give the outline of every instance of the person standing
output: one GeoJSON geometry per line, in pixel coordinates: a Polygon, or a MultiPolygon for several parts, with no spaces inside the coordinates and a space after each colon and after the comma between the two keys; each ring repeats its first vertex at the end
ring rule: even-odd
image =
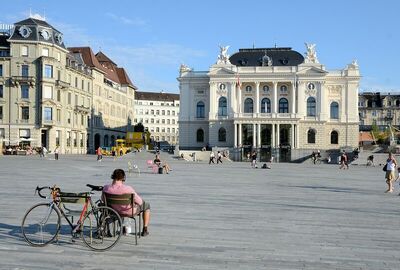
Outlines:
{"type": "Polygon", "coordinates": [[[96,149],[97,154],[96,152],[97,156],[97,161],[100,162],[102,161],[102,150],[100,146],[99,146],[97,150],[96,149]]]}
{"type": "Polygon", "coordinates": [[[214,164],[215,164],[214,159],[215,159],[215,155],[213,151],[211,151],[210,154],[209,160],[209,164],[213,163],[214,164]]]}
{"type": "Polygon", "coordinates": [[[345,168],[344,167],[346,166],[347,168],[348,170],[347,156],[345,152],[343,152],[340,158],[340,163],[341,165],[339,169],[343,169],[341,168],[347,169],[345,168]]]}
{"type": "Polygon", "coordinates": [[[56,160],[60,159],[59,158],[59,146],[57,145],[54,151],[55,159],[56,160]]]}
{"type": "Polygon", "coordinates": [[[220,151],[218,151],[217,156],[217,164],[222,163],[220,164],[224,163],[222,161],[222,155],[220,151]]]}
{"type": "Polygon", "coordinates": [[[256,165],[257,161],[257,155],[256,151],[253,151],[252,155],[251,156],[251,161],[252,159],[251,164],[252,168],[257,168],[257,163],[256,165]]]}
{"type": "Polygon", "coordinates": [[[385,168],[386,166],[386,172],[385,176],[387,185],[388,185],[388,189],[384,192],[387,193],[392,193],[393,191],[393,182],[395,175],[395,169],[397,166],[397,162],[392,153],[389,153],[389,156],[386,162],[385,168]]]}

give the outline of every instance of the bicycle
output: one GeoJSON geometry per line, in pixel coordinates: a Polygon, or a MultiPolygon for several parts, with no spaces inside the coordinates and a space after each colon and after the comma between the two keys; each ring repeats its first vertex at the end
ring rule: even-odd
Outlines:
{"type": "Polygon", "coordinates": [[[86,184],[92,191],[80,193],[69,193],[61,192],[57,186],[49,187],[36,187],[35,191],[41,198],[50,199],[50,202],[36,204],[27,211],[23,218],[21,227],[23,237],[30,245],[41,247],[45,246],[57,239],[61,229],[61,217],[64,217],[71,229],[73,239],[80,236],[85,244],[94,251],[104,251],[112,248],[117,243],[121,236],[122,232],[122,221],[120,215],[112,208],[102,205],[101,199],[93,203],[91,195],[96,191],[101,191],[103,187],[86,184]],[[79,219],[74,226],[73,219],[68,218],[71,214],[71,210],[64,206],[65,203],[75,203],[80,201],[84,201],[83,209],[80,213],[79,219]],[[50,194],[46,197],[40,192],[44,189],[50,189],[50,194]]]}
{"type": "Polygon", "coordinates": [[[311,164],[319,164],[317,165],[321,164],[322,161],[320,157],[311,157],[310,160],[311,164]]]}

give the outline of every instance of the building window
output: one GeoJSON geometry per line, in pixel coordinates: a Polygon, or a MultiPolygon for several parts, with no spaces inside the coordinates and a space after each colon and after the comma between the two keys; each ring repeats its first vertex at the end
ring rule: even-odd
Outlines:
{"type": "Polygon", "coordinates": [[[0,65],[0,76],[3,76],[3,65],[0,65]]]}
{"type": "Polygon", "coordinates": [[[29,120],[29,107],[25,106],[24,106],[22,107],[21,108],[21,119],[25,120],[29,120]]]}
{"type": "Polygon", "coordinates": [[[156,127],[156,132],[159,132],[160,131],[159,127],[156,127]]]}
{"type": "Polygon", "coordinates": [[[3,106],[0,106],[0,120],[4,119],[3,118],[3,106]]]}
{"type": "Polygon", "coordinates": [[[165,115],[165,110],[162,110],[162,115],[165,115]]]}
{"type": "Polygon", "coordinates": [[[29,86],[25,84],[22,84],[21,87],[21,98],[24,99],[29,99],[29,86]]]}
{"type": "Polygon", "coordinates": [[[225,128],[220,128],[218,132],[218,141],[221,142],[226,142],[226,132],[225,128]]]}
{"type": "Polygon", "coordinates": [[[330,141],[331,139],[331,144],[338,144],[338,132],[336,131],[332,131],[330,137],[331,137],[330,141]]]}
{"type": "Polygon", "coordinates": [[[27,57],[29,55],[28,52],[28,47],[26,46],[21,46],[21,56],[23,56],[27,57]]]}
{"type": "Polygon", "coordinates": [[[196,117],[199,118],[205,118],[205,106],[204,102],[200,101],[197,104],[196,117]]]}
{"type": "Polygon", "coordinates": [[[52,99],[53,98],[52,93],[53,95],[53,90],[52,86],[44,86],[43,89],[43,98],[50,99],[52,99]]]}
{"type": "Polygon", "coordinates": [[[218,115],[221,116],[226,116],[227,114],[227,99],[224,97],[220,97],[219,100],[218,105],[219,103],[218,111],[218,115]]]}
{"type": "Polygon", "coordinates": [[[42,51],[42,56],[47,56],[48,58],[49,54],[49,49],[47,48],[43,48],[42,51]]]}
{"type": "Polygon", "coordinates": [[[53,78],[53,66],[51,65],[45,65],[44,76],[46,78],[53,78]]]}
{"type": "Polygon", "coordinates": [[[244,102],[244,113],[253,113],[253,100],[251,98],[247,98],[244,102]]]}
{"type": "Polygon", "coordinates": [[[266,92],[270,91],[269,90],[269,86],[268,85],[264,85],[263,87],[263,91],[266,92]]]}
{"type": "Polygon", "coordinates": [[[51,121],[52,119],[52,108],[50,107],[44,107],[44,120],[47,121],[51,121]]]}
{"type": "Polygon", "coordinates": [[[21,76],[26,77],[30,76],[29,75],[29,66],[27,65],[22,65],[21,68],[21,76]]]}
{"type": "Polygon", "coordinates": [[[204,131],[202,129],[198,129],[196,133],[196,141],[199,142],[204,142],[204,131]]]}
{"type": "Polygon", "coordinates": [[[60,62],[61,60],[61,56],[60,52],[57,52],[57,61],[60,62]]]}
{"type": "Polygon", "coordinates": [[[67,139],[66,143],[69,148],[71,145],[71,132],[69,131],[67,131],[67,139]]]}
{"type": "Polygon", "coordinates": [[[307,116],[316,116],[316,101],[314,97],[309,97],[307,100],[307,116]]]}
{"type": "Polygon", "coordinates": [[[266,98],[263,98],[261,102],[261,113],[271,113],[271,104],[270,99],[266,98]]]}
{"type": "Polygon", "coordinates": [[[330,106],[330,118],[333,119],[339,119],[339,104],[336,102],[332,102],[330,106]]]}
{"type": "Polygon", "coordinates": [[[279,101],[279,113],[287,113],[289,112],[288,108],[289,108],[288,100],[285,98],[281,98],[279,101]]]}
{"type": "Polygon", "coordinates": [[[56,132],[56,146],[60,146],[61,136],[61,132],[62,131],[58,130],[56,132]]]}
{"type": "Polygon", "coordinates": [[[59,90],[57,90],[57,101],[60,102],[61,102],[61,91],[59,90]]]}
{"type": "Polygon", "coordinates": [[[73,146],[76,147],[77,147],[77,132],[74,132],[73,135],[73,146]]]}
{"type": "Polygon", "coordinates": [[[0,128],[0,138],[3,138],[4,140],[5,136],[5,129],[4,128],[0,128]]]}
{"type": "Polygon", "coordinates": [[[57,122],[61,122],[61,109],[57,109],[57,122]]]}
{"type": "Polygon", "coordinates": [[[0,85],[0,98],[3,98],[4,96],[3,89],[3,85],[0,85]]]}
{"type": "Polygon", "coordinates": [[[280,91],[283,92],[287,92],[287,86],[286,85],[282,85],[280,88],[280,91]]]}
{"type": "Polygon", "coordinates": [[[72,95],[69,91],[68,96],[68,104],[71,105],[72,99],[71,101],[72,97],[72,95]]]}
{"type": "Polygon", "coordinates": [[[72,113],[70,112],[68,112],[68,116],[67,123],[70,124],[71,124],[72,113]]]}
{"type": "Polygon", "coordinates": [[[245,91],[247,92],[251,92],[252,90],[252,88],[249,84],[247,87],[246,85],[245,91]]]}
{"type": "Polygon", "coordinates": [[[315,144],[315,141],[316,133],[314,129],[309,129],[307,133],[307,143],[310,144],[315,144]]]}

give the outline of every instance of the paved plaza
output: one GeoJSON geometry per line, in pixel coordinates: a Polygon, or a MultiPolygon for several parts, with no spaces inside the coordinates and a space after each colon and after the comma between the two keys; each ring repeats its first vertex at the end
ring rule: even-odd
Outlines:
{"type": "Polygon", "coordinates": [[[128,154],[116,160],[107,157],[100,163],[95,161],[96,156],[62,156],[58,162],[52,156],[42,160],[37,156],[0,156],[1,201],[0,216],[0,269],[169,269],[400,269],[400,237],[399,228],[400,206],[399,186],[395,185],[395,194],[383,194],[386,187],[383,170],[379,167],[351,166],[349,170],[340,170],[334,165],[290,164],[273,164],[271,170],[251,169],[249,163],[229,163],[210,166],[206,163],[175,160],[162,152],[162,159],[167,159],[173,169],[170,174],[158,175],[147,169],[146,160],[154,158],[150,153],[128,154]],[[27,209],[34,204],[43,201],[34,192],[34,187],[57,184],[65,191],[75,192],[89,190],[84,186],[88,183],[101,185],[110,182],[111,171],[116,168],[127,168],[127,160],[134,160],[141,170],[141,175],[134,174],[128,177],[127,184],[132,184],[143,198],[151,203],[152,213],[149,236],[139,240],[139,246],[134,246],[134,236],[124,236],[114,248],[103,253],[90,251],[80,240],[73,243],[69,234],[62,235],[59,242],[40,248],[29,246],[23,239],[20,232],[20,223],[27,209]]]}

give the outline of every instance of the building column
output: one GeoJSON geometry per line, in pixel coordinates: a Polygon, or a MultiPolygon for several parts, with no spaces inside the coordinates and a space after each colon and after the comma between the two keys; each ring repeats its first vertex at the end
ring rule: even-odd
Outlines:
{"type": "Polygon", "coordinates": [[[278,112],[277,103],[277,82],[273,82],[273,86],[272,99],[272,113],[276,114],[278,112]]]}
{"type": "Polygon", "coordinates": [[[294,149],[295,147],[295,141],[294,137],[295,139],[294,135],[296,134],[294,134],[295,130],[294,132],[294,126],[296,125],[292,124],[291,125],[291,149],[294,149]]]}
{"type": "Polygon", "coordinates": [[[215,108],[216,90],[217,84],[214,82],[210,82],[210,90],[209,109],[209,113],[208,118],[211,119],[215,119],[215,108]]]}
{"type": "Polygon", "coordinates": [[[256,141],[256,125],[258,124],[253,124],[253,148],[257,146],[256,141]]]}
{"type": "Polygon", "coordinates": [[[242,125],[240,122],[238,125],[238,130],[239,128],[238,133],[238,140],[239,138],[238,146],[241,147],[242,147],[242,125]]]}
{"type": "Polygon", "coordinates": [[[271,146],[273,149],[275,146],[275,124],[272,124],[271,139],[272,139],[271,146]]]}
{"type": "Polygon", "coordinates": [[[234,148],[237,148],[237,125],[238,124],[234,123],[234,148]]]}
{"type": "Polygon", "coordinates": [[[259,94],[259,90],[260,82],[256,81],[258,82],[255,82],[256,88],[255,105],[255,112],[257,116],[260,112],[260,107],[259,94]]]}
{"type": "Polygon", "coordinates": [[[241,113],[242,111],[242,102],[241,91],[242,93],[241,88],[241,86],[239,85],[237,85],[237,107],[238,105],[237,109],[238,113],[241,113]]]}
{"type": "Polygon", "coordinates": [[[228,90],[229,88],[228,95],[228,102],[227,106],[228,106],[227,110],[228,116],[233,117],[235,112],[235,108],[234,106],[235,102],[236,88],[234,82],[229,83],[229,84],[228,90]]]}
{"type": "Polygon", "coordinates": [[[296,106],[295,91],[295,82],[292,82],[291,93],[291,113],[294,114],[295,114],[296,110],[295,111],[296,106]]]}
{"type": "Polygon", "coordinates": [[[280,143],[280,124],[277,124],[277,130],[276,134],[277,134],[276,142],[276,146],[279,147],[280,143]]]}
{"type": "Polygon", "coordinates": [[[319,99],[320,107],[320,120],[322,121],[327,120],[328,113],[327,112],[327,108],[329,107],[327,99],[327,94],[324,88],[324,82],[320,81],[322,82],[319,82],[319,86],[320,100],[319,99]]]}
{"type": "Polygon", "coordinates": [[[296,135],[295,133],[296,137],[296,148],[299,148],[299,125],[296,125],[296,135]]]}
{"type": "Polygon", "coordinates": [[[257,147],[260,148],[261,146],[261,124],[257,124],[257,147]]]}
{"type": "Polygon", "coordinates": [[[299,81],[298,84],[298,93],[297,91],[298,97],[298,106],[297,113],[298,113],[300,118],[304,119],[305,113],[305,91],[304,86],[305,86],[304,82],[299,81]]]}

